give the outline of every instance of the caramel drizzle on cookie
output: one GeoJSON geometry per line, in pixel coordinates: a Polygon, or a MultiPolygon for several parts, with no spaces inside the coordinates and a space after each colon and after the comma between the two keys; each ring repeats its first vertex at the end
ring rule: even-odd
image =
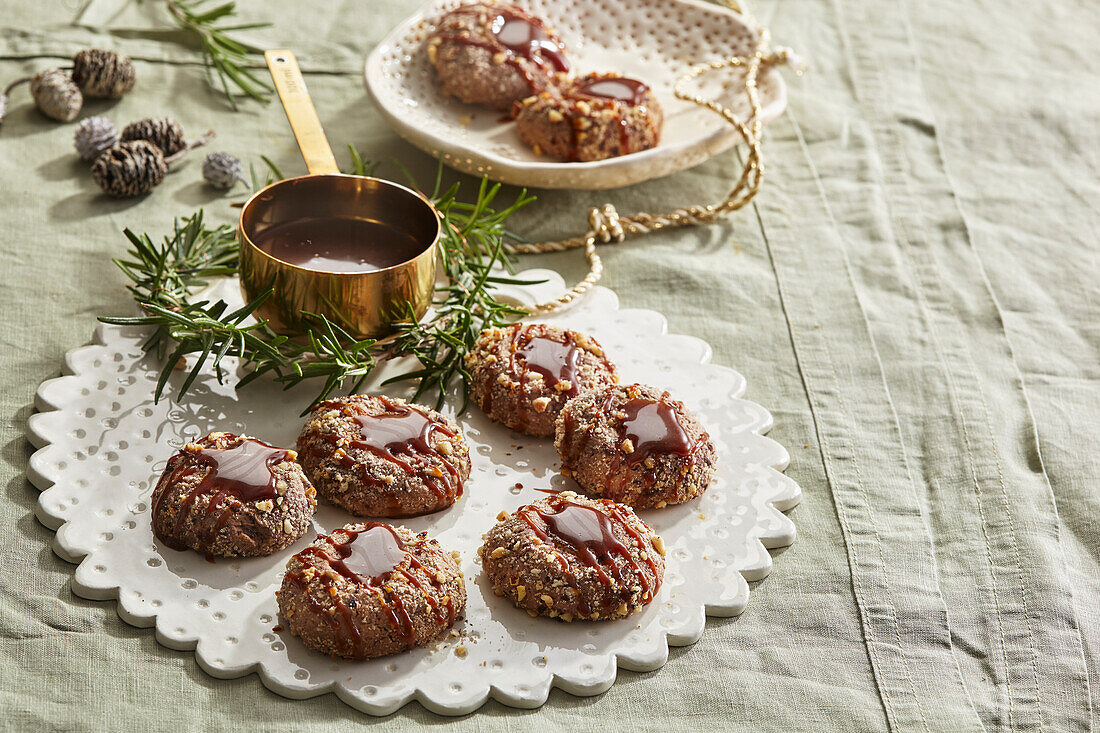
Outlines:
{"type": "Polygon", "coordinates": [[[652,455],[672,454],[692,458],[701,441],[692,441],[681,424],[676,406],[668,402],[669,393],[665,392],[660,399],[633,398],[621,408],[625,415],[620,426],[621,438],[631,440],[634,447],[633,452],[628,455],[625,462],[630,465],[642,462],[652,455]]]}
{"type": "Polygon", "coordinates": [[[514,67],[524,78],[532,92],[537,91],[538,87],[533,77],[524,64],[524,60],[549,71],[568,72],[570,67],[564,53],[566,46],[555,36],[551,35],[542,20],[511,4],[474,4],[459,7],[447,14],[445,18],[469,17],[483,31],[475,36],[464,28],[444,29],[435,35],[443,41],[484,48],[494,54],[501,53],[505,54],[504,62],[514,67]]]}
{"type": "Polygon", "coordinates": [[[573,89],[573,96],[600,99],[608,99],[636,106],[642,103],[649,88],[644,82],[629,77],[619,76],[589,76],[581,80],[573,89]]]}
{"type": "MultiPolygon", "coordinates": [[[[209,496],[204,508],[204,516],[195,520],[190,528],[200,545],[211,546],[219,534],[234,517],[233,509],[247,502],[275,499],[278,495],[275,485],[274,466],[288,459],[288,451],[252,438],[246,438],[233,447],[222,449],[203,447],[199,452],[179,451],[171,460],[160,482],[166,487],[155,500],[152,516],[159,516],[164,503],[172,492],[169,486],[204,471],[204,476],[182,499],[173,518],[174,538],[159,531],[154,523],[154,535],[170,549],[185,550],[188,546],[177,538],[182,535],[185,524],[200,497],[209,496]]],[[[237,440],[238,436],[226,434],[230,440],[237,440]]],[[[207,559],[213,561],[213,555],[206,553],[207,559]]]]}
{"type": "Polygon", "coordinates": [[[628,123],[623,114],[626,106],[635,107],[641,105],[650,87],[643,82],[629,77],[590,75],[577,81],[566,89],[562,98],[571,128],[571,137],[569,159],[574,161],[579,160],[580,143],[579,134],[582,130],[579,118],[592,115],[578,106],[579,101],[594,102],[602,107],[610,106],[616,113],[615,122],[619,130],[619,156],[639,151],[631,149],[628,123]]]}
{"type": "Polygon", "coordinates": [[[676,455],[688,458],[683,471],[691,471],[695,464],[699,449],[710,437],[704,430],[693,442],[678,419],[682,404],[672,399],[666,390],[657,400],[643,397],[633,397],[616,410],[612,409],[617,391],[610,391],[588,425],[579,444],[573,443],[577,426],[575,414],[567,410],[563,419],[563,445],[573,447],[563,461],[563,467],[567,469],[591,439],[598,425],[600,415],[608,415],[617,422],[619,444],[614,452],[614,460],[608,472],[610,482],[605,494],[611,499],[621,497],[629,476],[620,476],[620,468],[625,464],[629,469],[642,464],[643,476],[649,486],[655,482],[655,472],[644,465],[647,458],[663,455],[676,455]],[[629,438],[634,451],[624,454],[622,443],[629,438]]]}
{"type": "MultiPolygon", "coordinates": [[[[572,398],[579,393],[581,376],[580,367],[580,357],[583,350],[576,342],[576,335],[571,331],[564,331],[564,341],[559,341],[551,335],[548,328],[541,324],[527,325],[515,324],[510,327],[511,335],[507,349],[508,359],[503,372],[518,384],[517,394],[521,399],[530,380],[529,373],[541,374],[555,394],[560,393],[572,398]],[[568,387],[558,391],[554,385],[568,383],[568,387]]],[[[484,411],[490,414],[493,405],[492,392],[494,381],[490,379],[485,382],[480,402],[484,411]]],[[[527,428],[524,411],[520,411],[520,423],[516,428],[522,431],[527,428]]],[[[604,356],[598,356],[600,360],[610,368],[610,364],[604,356]]]]}
{"type": "Polygon", "coordinates": [[[521,394],[530,372],[538,373],[551,382],[551,386],[568,381],[569,387],[563,391],[571,397],[579,393],[579,362],[580,350],[571,331],[564,331],[564,341],[558,341],[550,337],[545,326],[537,324],[526,328],[518,327],[514,329],[509,349],[509,372],[519,380],[521,394]]]}
{"type": "MultiPolygon", "coordinates": [[[[572,112],[574,118],[578,111],[575,102],[579,99],[589,99],[599,101],[610,100],[616,113],[615,123],[618,127],[620,141],[619,156],[638,151],[631,150],[628,123],[623,115],[624,105],[637,106],[643,102],[649,87],[642,81],[628,77],[598,76],[589,76],[571,88],[568,98],[573,99],[572,112]]],[[[571,159],[577,160],[579,154],[578,127],[573,123],[571,159]]]]}
{"type": "Polygon", "coordinates": [[[416,629],[407,607],[399,594],[387,582],[396,572],[420,591],[438,623],[452,626],[456,613],[452,598],[444,592],[443,585],[425,567],[391,526],[380,522],[369,522],[356,529],[343,528],[329,536],[321,537],[325,544],[310,546],[295,556],[304,567],[296,572],[288,572],[286,577],[300,588],[312,611],[320,618],[328,618],[344,646],[339,652],[346,657],[362,656],[366,646],[359,621],[354,614],[358,605],[353,594],[345,601],[334,584],[339,577],[357,587],[367,589],[378,598],[387,613],[387,620],[408,649],[416,646],[416,629]],[[308,575],[320,579],[320,594],[329,598],[335,611],[331,612],[310,592],[308,575]],[[329,565],[331,573],[306,562],[308,557],[329,565]],[[344,540],[337,539],[337,534],[343,534],[344,540]],[[316,574],[306,574],[311,567],[316,574]]]}
{"type": "MultiPolygon", "coordinates": [[[[351,441],[348,448],[367,451],[396,465],[409,475],[420,475],[431,490],[443,500],[450,500],[462,495],[463,487],[457,467],[434,447],[433,440],[438,432],[448,438],[455,438],[455,433],[439,421],[407,404],[401,403],[384,396],[378,396],[386,411],[378,415],[370,414],[360,405],[335,400],[321,403],[316,410],[336,409],[355,420],[359,427],[359,438],[351,441]]],[[[364,481],[384,488],[384,483],[368,475],[363,465],[356,462],[347,451],[338,447],[333,456],[346,468],[359,467],[364,481]]],[[[337,434],[325,434],[323,438],[335,446],[341,436],[337,434]]]]}
{"type": "Polygon", "coordinates": [[[586,505],[572,502],[559,494],[546,499],[549,512],[535,503],[521,508],[516,513],[543,543],[552,549],[559,566],[577,593],[579,614],[589,616],[593,610],[582,594],[569,560],[557,547],[562,544],[570,548],[582,565],[592,569],[606,587],[616,589],[626,598],[630,597],[632,587],[637,583],[644,590],[644,603],[651,601],[661,584],[661,577],[640,533],[632,526],[620,505],[604,500],[598,501],[608,512],[586,505]],[[614,533],[614,523],[618,525],[629,534],[652,572],[653,582],[637,562],[629,550],[614,533]],[[621,560],[617,563],[613,560],[616,556],[621,560]]]}

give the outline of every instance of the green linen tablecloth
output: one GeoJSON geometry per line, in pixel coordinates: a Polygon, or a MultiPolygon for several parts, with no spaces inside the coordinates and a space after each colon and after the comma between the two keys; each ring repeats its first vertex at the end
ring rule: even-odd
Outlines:
{"type": "MultiPolygon", "coordinates": [[[[607,694],[586,700],[555,691],[541,710],[523,712],[492,703],[465,719],[450,722],[411,704],[384,722],[397,728],[446,723],[461,728],[872,730],[1089,730],[1098,718],[1100,627],[1100,276],[1098,229],[1100,125],[1100,3],[1057,1],[768,0],[755,9],[775,37],[809,59],[813,73],[790,81],[790,108],[766,132],[766,186],[752,207],[716,226],[667,232],[605,250],[605,281],[627,306],[654,308],[668,315],[671,330],[701,337],[748,379],[750,396],[775,414],[773,437],[791,450],[789,474],[803,486],[804,500],[791,514],[800,531],[738,619],[713,620],[695,647],[672,650],[667,666],[649,675],[624,672],[607,694]]],[[[233,214],[202,185],[194,159],[144,200],[112,201],[101,196],[70,148],[74,126],[47,122],[30,107],[22,90],[0,130],[0,241],[3,257],[0,393],[4,412],[0,574],[0,725],[12,729],[202,730],[241,727],[318,730],[377,723],[330,696],[293,702],[266,691],[255,677],[219,682],[198,669],[192,654],[171,651],[119,619],[112,604],[80,600],[68,588],[73,568],[50,552],[53,535],[32,514],[37,495],[24,476],[30,449],[23,435],[37,384],[59,373],[64,352],[89,340],[97,314],[126,312],[128,298],[109,258],[124,251],[123,226],[162,233],[173,217],[203,206],[228,223],[233,214]]],[[[236,114],[206,88],[194,49],[180,45],[160,2],[0,0],[0,77],[5,81],[63,61],[82,46],[113,46],[135,57],[140,83],[118,104],[89,103],[84,114],[105,113],[117,122],[169,113],[193,133],[217,129],[216,147],[252,161],[265,152],[292,171],[302,169],[281,109],[248,103],[236,114]]],[[[296,49],[332,142],[352,142],[394,176],[391,155],[429,176],[435,163],[391,133],[367,99],[360,80],[362,57],[413,5],[393,0],[311,3],[274,0],[242,7],[243,16],[275,23],[248,36],[258,44],[296,49]]],[[[579,212],[610,199],[622,213],[721,198],[737,163],[727,155],[674,177],[607,193],[543,192],[515,227],[535,240],[573,234],[585,224],[579,212]]],[[[585,272],[576,252],[528,259],[575,279],[585,272]]]]}

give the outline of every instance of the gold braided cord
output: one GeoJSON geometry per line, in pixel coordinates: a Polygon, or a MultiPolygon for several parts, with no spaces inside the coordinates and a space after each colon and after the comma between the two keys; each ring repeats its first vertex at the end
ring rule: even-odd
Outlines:
{"type": "Polygon", "coordinates": [[[673,227],[712,223],[722,216],[745,207],[759,191],[764,173],[761,156],[761,132],[762,124],[757,80],[761,67],[791,63],[793,54],[786,48],[773,50],[769,49],[769,35],[766,29],[758,28],[756,45],[750,55],[728,57],[694,66],[675,83],[674,92],[676,97],[706,108],[721,116],[739,132],[748,149],[740,177],[725,198],[716,204],[686,206],[664,214],[641,212],[622,218],[611,204],[589,210],[589,229],[585,235],[556,241],[512,245],[512,251],[521,254],[547,253],[584,247],[589,267],[589,275],[560,297],[527,309],[530,315],[551,313],[566,307],[585,294],[602,276],[602,262],[597,252],[597,243],[621,242],[627,235],[642,234],[673,227]],[[747,120],[739,120],[733,111],[717,102],[685,91],[688,83],[707,73],[728,68],[743,68],[745,93],[752,111],[747,120]]]}

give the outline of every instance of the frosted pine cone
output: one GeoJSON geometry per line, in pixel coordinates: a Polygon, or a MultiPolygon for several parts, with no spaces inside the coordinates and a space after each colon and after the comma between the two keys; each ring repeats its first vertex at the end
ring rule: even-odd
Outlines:
{"type": "Polygon", "coordinates": [[[51,69],[39,73],[31,81],[31,92],[37,108],[44,114],[53,119],[64,122],[72,121],[79,113],[82,107],[83,99],[82,93],[66,72],[59,69],[51,69]]]}
{"type": "Polygon", "coordinates": [[[167,166],[164,155],[158,147],[144,140],[137,140],[122,143],[102,153],[96,160],[91,169],[92,176],[103,191],[112,196],[120,198],[127,198],[146,194],[162,181],[167,171],[167,166]]]}
{"type": "Polygon", "coordinates": [[[74,55],[72,78],[86,97],[93,98],[107,98],[116,99],[131,91],[135,84],[136,76],[133,64],[128,57],[109,50],[101,49],[85,49],[74,55]]]}
{"type": "Polygon", "coordinates": [[[170,156],[187,147],[183,134],[182,128],[178,122],[168,117],[148,118],[131,123],[122,129],[121,136],[122,142],[144,140],[156,146],[163,152],[164,156],[170,156]]]}
{"type": "Polygon", "coordinates": [[[216,152],[210,154],[205,158],[202,169],[202,175],[205,181],[214,188],[223,189],[232,188],[238,180],[244,181],[241,162],[235,157],[227,153],[216,152]]]}
{"type": "Polygon", "coordinates": [[[74,136],[74,146],[83,161],[93,161],[104,151],[116,145],[119,141],[118,134],[112,122],[107,118],[100,116],[84,119],[79,125],[74,136]]]}

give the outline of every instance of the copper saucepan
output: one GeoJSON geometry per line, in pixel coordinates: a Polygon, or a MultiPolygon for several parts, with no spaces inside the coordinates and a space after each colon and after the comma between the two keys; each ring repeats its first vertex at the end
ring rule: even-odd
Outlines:
{"type": "MultiPolygon", "coordinates": [[[[310,174],[283,180],[265,187],[250,197],[241,210],[239,221],[241,287],[248,302],[273,287],[272,296],[258,308],[257,317],[266,319],[275,331],[290,335],[302,335],[307,324],[302,312],[322,314],[357,338],[380,337],[392,332],[394,323],[407,319],[410,304],[417,319],[425,313],[432,299],[436,267],[436,246],[441,232],[436,210],[425,197],[409,188],[377,178],[340,173],[293,54],[285,49],[264,53],[276,87],[310,174]],[[310,260],[287,256],[288,249],[261,248],[265,238],[276,234],[275,227],[293,226],[298,233],[317,231],[333,220],[355,220],[396,233],[406,246],[389,254],[403,260],[366,271],[333,271],[310,260]]],[[[358,247],[385,257],[380,241],[361,241],[361,237],[342,235],[341,249],[348,251],[358,247]]]]}

